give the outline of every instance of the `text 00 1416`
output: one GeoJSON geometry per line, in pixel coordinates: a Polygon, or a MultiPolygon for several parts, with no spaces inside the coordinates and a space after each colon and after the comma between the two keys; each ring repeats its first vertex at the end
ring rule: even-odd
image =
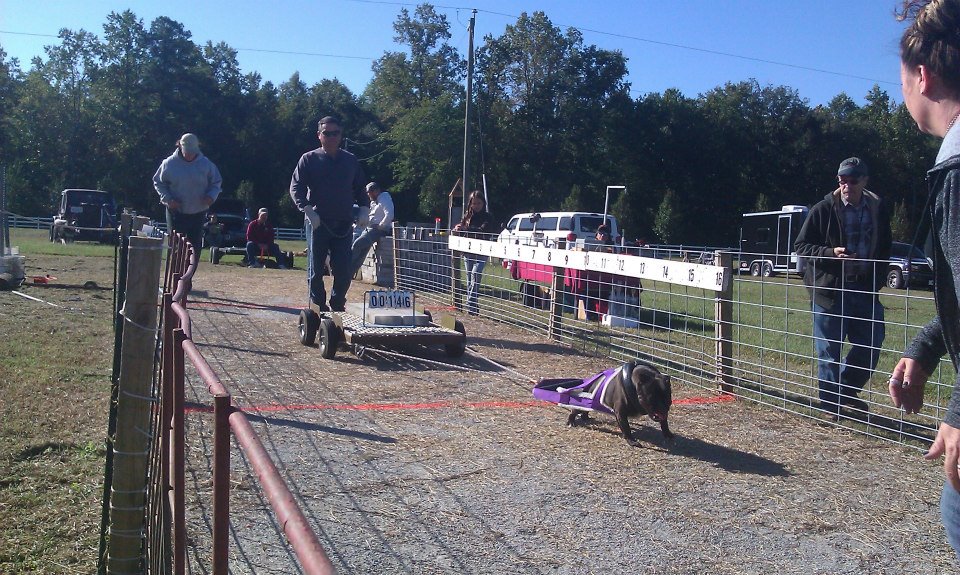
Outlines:
{"type": "Polygon", "coordinates": [[[414,304],[414,298],[413,293],[409,291],[393,290],[382,290],[380,291],[371,291],[367,292],[367,307],[374,309],[412,309],[414,304]]]}

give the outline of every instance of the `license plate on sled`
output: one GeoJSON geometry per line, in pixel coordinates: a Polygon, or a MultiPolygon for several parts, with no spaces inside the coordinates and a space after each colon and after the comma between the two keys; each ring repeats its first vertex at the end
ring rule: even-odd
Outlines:
{"type": "Polygon", "coordinates": [[[406,310],[412,310],[414,306],[414,296],[413,292],[401,290],[380,290],[366,292],[366,307],[370,309],[385,310],[389,309],[406,310]]]}

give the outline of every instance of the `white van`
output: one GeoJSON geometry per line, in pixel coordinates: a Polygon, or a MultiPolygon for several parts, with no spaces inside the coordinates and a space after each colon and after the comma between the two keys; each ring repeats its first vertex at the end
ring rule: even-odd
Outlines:
{"type": "MultiPolygon", "coordinates": [[[[539,213],[524,213],[513,215],[498,237],[499,242],[515,244],[541,244],[552,248],[558,240],[574,241],[581,239],[588,243],[595,240],[596,230],[603,222],[603,214],[582,212],[541,212],[539,213]]],[[[620,231],[615,217],[608,213],[606,222],[611,232],[611,239],[617,240],[620,231]]]]}

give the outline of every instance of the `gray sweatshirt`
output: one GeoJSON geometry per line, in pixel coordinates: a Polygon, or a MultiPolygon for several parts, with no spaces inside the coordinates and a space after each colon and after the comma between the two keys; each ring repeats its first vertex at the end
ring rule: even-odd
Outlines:
{"type": "Polygon", "coordinates": [[[185,214],[195,214],[207,210],[207,205],[203,200],[204,196],[216,200],[221,191],[222,179],[217,167],[201,153],[191,163],[185,160],[178,149],[163,161],[153,177],[154,186],[160,197],[161,204],[167,205],[172,199],[181,203],[179,211],[185,214]]]}

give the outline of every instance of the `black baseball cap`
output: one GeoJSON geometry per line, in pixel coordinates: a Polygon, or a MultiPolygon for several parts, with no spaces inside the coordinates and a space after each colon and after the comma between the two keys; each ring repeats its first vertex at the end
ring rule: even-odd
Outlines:
{"type": "Polygon", "coordinates": [[[842,161],[838,169],[838,176],[851,176],[855,177],[868,176],[869,174],[866,164],[860,159],[856,157],[851,157],[842,161]]]}

